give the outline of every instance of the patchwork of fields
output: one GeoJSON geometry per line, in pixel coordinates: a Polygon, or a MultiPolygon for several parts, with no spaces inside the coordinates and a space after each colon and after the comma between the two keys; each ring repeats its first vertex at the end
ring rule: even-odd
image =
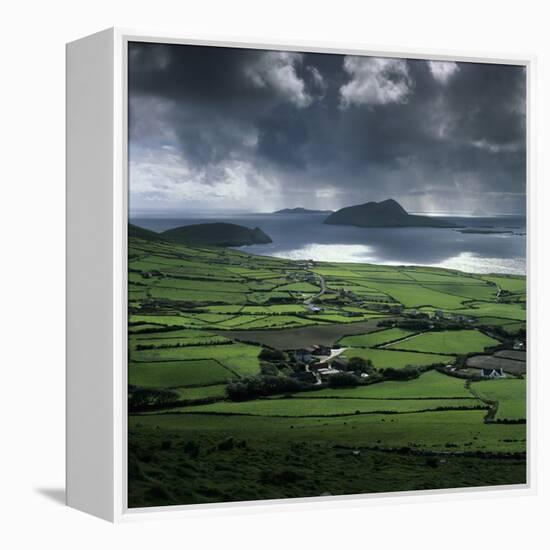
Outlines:
{"type": "Polygon", "coordinates": [[[427,267],[399,267],[295,261],[250,255],[238,250],[196,247],[130,238],[128,286],[129,305],[128,378],[130,387],[129,452],[129,498],[131,506],[188,503],[406,489],[466,486],[525,482],[525,370],[504,370],[505,379],[481,379],[482,368],[494,357],[518,365],[513,346],[525,341],[525,278],[517,276],[476,275],[427,267]],[[363,468],[373,468],[373,477],[366,482],[363,468]]]}

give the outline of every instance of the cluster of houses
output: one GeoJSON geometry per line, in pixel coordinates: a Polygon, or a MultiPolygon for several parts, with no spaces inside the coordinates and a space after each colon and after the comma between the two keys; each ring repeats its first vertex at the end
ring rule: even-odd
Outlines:
{"type": "MultiPolygon", "coordinates": [[[[290,281],[302,281],[315,283],[317,279],[314,273],[309,271],[304,271],[295,269],[286,272],[285,275],[286,279],[290,281]]],[[[301,262],[296,266],[300,269],[309,269],[315,265],[311,264],[305,263],[301,262]]]]}
{"type": "Polygon", "coordinates": [[[297,268],[306,269],[310,269],[314,267],[316,265],[314,260],[310,259],[306,260],[303,260],[296,263],[295,265],[297,268]]]}
{"type": "Polygon", "coordinates": [[[327,346],[315,344],[311,346],[303,348],[298,349],[293,352],[296,361],[308,364],[322,357],[326,356],[330,356],[331,352],[331,348],[327,346]]]}
{"type": "Polygon", "coordinates": [[[484,378],[504,378],[507,376],[506,375],[502,368],[484,368],[480,369],[480,376],[484,378]]]}
{"type": "MultiPolygon", "coordinates": [[[[339,288],[335,291],[341,299],[346,299],[356,303],[359,306],[371,310],[394,314],[401,314],[404,308],[405,307],[400,304],[390,302],[388,297],[369,296],[368,301],[365,301],[365,296],[360,296],[345,288],[339,288]]],[[[356,315],[360,315],[358,312],[356,315]]]]}
{"type": "Polygon", "coordinates": [[[401,314],[404,308],[401,304],[381,303],[369,303],[367,304],[361,304],[367,307],[371,310],[379,311],[394,314],[401,314]]]}
{"type": "MultiPolygon", "coordinates": [[[[475,318],[463,315],[457,314],[448,313],[438,309],[433,312],[433,318],[440,321],[445,320],[466,324],[477,322],[475,318]]],[[[415,318],[422,318],[426,319],[430,316],[425,312],[420,311],[416,309],[412,309],[404,313],[404,317],[415,318]]]]}
{"type": "Polygon", "coordinates": [[[306,364],[306,374],[312,375],[319,382],[328,377],[347,370],[348,364],[347,360],[340,356],[330,357],[333,355],[331,347],[316,344],[308,347],[299,349],[294,351],[294,358],[298,361],[306,364]]]}

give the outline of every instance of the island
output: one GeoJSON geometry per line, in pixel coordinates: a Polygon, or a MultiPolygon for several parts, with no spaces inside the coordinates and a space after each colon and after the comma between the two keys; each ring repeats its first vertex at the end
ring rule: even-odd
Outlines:
{"type": "Polygon", "coordinates": [[[498,234],[516,234],[511,230],[496,230],[492,229],[472,228],[468,228],[464,229],[454,229],[458,232],[464,234],[481,234],[485,235],[498,234]]]}
{"type": "Polygon", "coordinates": [[[283,209],[273,212],[273,214],[329,214],[333,213],[333,210],[322,210],[308,209],[301,207],[296,207],[294,208],[287,208],[283,209]]]}
{"type": "Polygon", "coordinates": [[[151,230],[143,228],[132,223],[128,223],[128,238],[137,238],[145,240],[160,241],[164,240],[161,234],[151,230]]]}
{"type": "Polygon", "coordinates": [[[409,214],[398,202],[392,199],[388,199],[380,202],[369,202],[362,204],[343,208],[333,213],[326,218],[323,223],[333,225],[348,225],[362,227],[422,227],[445,228],[455,228],[459,226],[440,218],[434,217],[409,214]]]}
{"type": "Polygon", "coordinates": [[[187,244],[226,247],[232,247],[259,244],[269,244],[273,240],[258,227],[252,228],[230,223],[202,223],[183,226],[167,230],[159,235],[166,240],[178,243],[187,244]]]}

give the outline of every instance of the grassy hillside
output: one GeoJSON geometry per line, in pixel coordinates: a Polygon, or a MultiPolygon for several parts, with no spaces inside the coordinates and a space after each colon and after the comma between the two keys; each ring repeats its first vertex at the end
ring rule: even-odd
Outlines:
{"type": "Polygon", "coordinates": [[[525,481],[525,381],[520,373],[508,372],[505,380],[480,380],[480,370],[466,366],[466,357],[512,348],[516,341],[525,339],[525,278],[469,274],[444,269],[310,262],[250,255],[238,250],[199,243],[174,243],[160,235],[130,226],[128,287],[129,315],[129,506],[158,505],[416,489],[521,483],[525,481]],[[297,351],[316,344],[332,347],[333,356],[313,356],[309,364],[297,351]],[[339,374],[334,378],[312,372],[333,365],[339,374]]]}
{"type": "Polygon", "coordinates": [[[164,240],[161,235],[153,231],[137,226],[133,224],[129,223],[128,226],[128,237],[131,239],[140,239],[152,241],[160,241],[164,240]]]}

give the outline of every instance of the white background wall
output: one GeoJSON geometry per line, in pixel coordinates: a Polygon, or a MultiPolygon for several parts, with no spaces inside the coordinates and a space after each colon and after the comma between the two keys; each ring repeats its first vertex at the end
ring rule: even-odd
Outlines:
{"type": "Polygon", "coordinates": [[[549,309],[544,249],[549,236],[548,215],[550,63],[547,14],[539,1],[465,0],[458,2],[395,0],[387,2],[302,0],[263,2],[259,0],[172,0],[4,1],[0,8],[0,76],[0,152],[1,295],[0,306],[0,408],[1,441],[0,460],[0,540],[13,539],[4,548],[171,548],[184,547],[263,548],[326,548],[365,547],[441,549],[470,548],[544,548],[548,543],[549,474],[548,377],[542,372],[547,366],[548,313],[549,309]],[[357,42],[369,47],[410,47],[455,50],[465,53],[532,54],[538,55],[537,110],[537,223],[538,289],[531,289],[538,307],[538,420],[536,427],[539,469],[539,496],[518,498],[453,497],[438,501],[372,505],[341,509],[316,509],[259,515],[250,510],[234,515],[114,526],[61,506],[64,477],[64,43],[112,25],[156,31],[238,37],[357,42]]]}

